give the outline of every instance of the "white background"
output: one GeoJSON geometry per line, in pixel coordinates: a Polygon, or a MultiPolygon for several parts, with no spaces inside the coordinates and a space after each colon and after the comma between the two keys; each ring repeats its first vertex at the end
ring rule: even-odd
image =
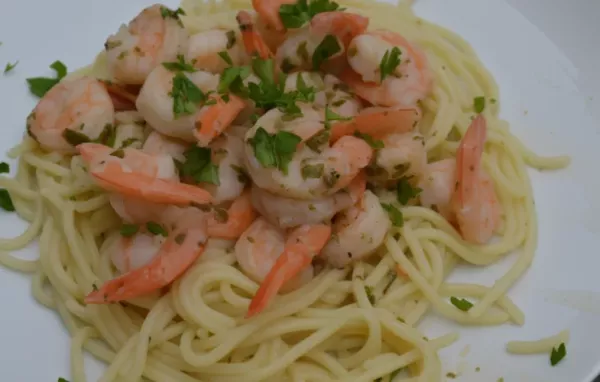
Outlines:
{"type": "MultiPolygon", "coordinates": [[[[513,131],[537,152],[548,155],[570,153],[574,164],[564,172],[531,172],[540,222],[540,241],[535,262],[525,278],[511,290],[510,296],[526,311],[525,327],[460,328],[434,316],[423,324],[429,337],[459,329],[462,338],[458,344],[442,352],[445,373],[462,371],[458,381],[494,381],[503,376],[506,382],[588,381],[598,369],[600,357],[600,287],[596,281],[600,263],[599,176],[593,161],[598,160],[600,107],[600,51],[598,47],[600,2],[593,0],[418,0],[416,7],[420,15],[454,30],[471,42],[500,84],[503,117],[511,121],[513,131]],[[508,356],[503,349],[509,339],[534,339],[555,333],[569,327],[572,333],[567,358],[558,367],[550,368],[547,356],[508,356]],[[471,349],[465,357],[458,355],[467,345],[471,349]]],[[[59,58],[72,69],[91,62],[109,34],[136,14],[150,0],[127,0],[79,1],[71,0],[3,2],[0,14],[0,69],[8,62],[21,61],[12,74],[0,77],[0,151],[4,151],[19,141],[24,128],[24,121],[34,104],[26,88],[25,77],[50,74],[47,65],[59,58]]],[[[60,376],[69,377],[68,338],[57,315],[36,305],[30,294],[30,279],[0,268],[0,381],[55,381],[60,376]]],[[[452,279],[490,284],[509,264],[509,259],[486,270],[462,267],[452,279]]],[[[15,236],[26,226],[17,219],[0,213],[1,236],[15,236]]],[[[90,364],[90,380],[97,380],[99,366],[90,364]]],[[[35,250],[28,250],[23,256],[35,256],[35,250]]],[[[175,6],[175,1],[165,1],[167,5],[175,6]]]]}

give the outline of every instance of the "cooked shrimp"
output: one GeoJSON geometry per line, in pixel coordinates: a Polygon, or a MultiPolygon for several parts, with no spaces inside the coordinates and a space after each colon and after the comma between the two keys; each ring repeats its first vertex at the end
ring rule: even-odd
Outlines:
{"type": "Polygon", "coordinates": [[[352,181],[347,190],[344,189],[330,196],[309,200],[294,199],[282,197],[261,189],[255,186],[252,189],[252,199],[253,205],[262,217],[278,227],[286,229],[296,227],[305,224],[316,224],[329,221],[339,212],[350,207],[359,201],[364,193],[366,186],[366,178],[361,174],[352,181]]]}
{"type": "MultiPolygon", "coordinates": [[[[361,112],[362,104],[354,95],[350,93],[348,88],[337,78],[328,73],[324,78],[324,89],[316,93],[314,104],[322,108],[328,107],[333,112],[342,117],[347,118],[355,117],[361,112]]],[[[331,134],[337,133],[335,126],[342,122],[339,122],[334,124],[331,134]]],[[[346,135],[354,133],[353,131],[346,135]]]]}
{"type": "Polygon", "coordinates": [[[244,231],[252,224],[256,217],[256,213],[253,208],[249,191],[246,191],[239,197],[233,201],[227,210],[220,207],[213,208],[212,213],[208,219],[208,236],[224,239],[236,239],[241,236],[244,231]]]}
{"type": "Polygon", "coordinates": [[[425,207],[432,208],[438,212],[450,222],[455,220],[452,211],[451,202],[456,182],[456,161],[453,159],[444,159],[427,165],[423,174],[417,186],[421,189],[420,197],[421,205],[425,207]]]}
{"type": "Polygon", "coordinates": [[[109,201],[113,209],[124,222],[134,224],[144,224],[148,222],[158,222],[162,221],[169,205],[153,203],[133,197],[127,197],[117,193],[111,193],[109,197],[109,201]]]}
{"type": "Polygon", "coordinates": [[[261,284],[259,289],[251,301],[247,314],[247,318],[259,313],[265,309],[284,284],[298,276],[303,271],[310,266],[313,258],[318,254],[329,239],[331,234],[331,228],[327,225],[302,225],[291,232],[288,237],[283,251],[261,284]]]}
{"type": "Polygon", "coordinates": [[[259,119],[254,127],[249,130],[246,136],[246,146],[245,151],[246,167],[251,178],[257,186],[270,192],[284,197],[302,199],[313,199],[331,195],[347,186],[361,170],[369,164],[373,152],[370,146],[363,140],[352,136],[344,137],[328,148],[327,137],[321,140],[320,133],[325,131],[322,122],[322,114],[306,106],[302,110],[303,116],[289,121],[281,111],[274,109],[269,111],[259,119]],[[299,137],[303,144],[298,144],[287,167],[287,172],[275,167],[264,167],[257,157],[253,139],[260,127],[267,134],[277,134],[282,131],[294,134],[299,137]]]}
{"type": "Polygon", "coordinates": [[[268,59],[273,57],[273,54],[266,42],[255,27],[252,17],[247,11],[239,11],[236,18],[239,25],[246,53],[251,56],[257,55],[263,59],[268,59]]]}
{"type": "Polygon", "coordinates": [[[288,4],[294,4],[297,0],[252,0],[252,5],[260,17],[261,21],[273,28],[277,32],[281,32],[285,31],[285,27],[281,19],[279,12],[281,5],[288,4]]]}
{"type": "Polygon", "coordinates": [[[348,84],[358,96],[377,106],[404,106],[413,107],[420,100],[426,97],[430,91],[432,76],[429,70],[426,57],[420,50],[412,45],[401,36],[393,32],[382,30],[376,30],[360,35],[353,39],[348,49],[348,62],[352,69],[346,69],[341,76],[342,81],[348,84]],[[394,47],[400,48],[400,64],[396,66],[393,72],[381,81],[380,63],[386,52],[391,52],[394,47]]]}
{"type": "MultiPolygon", "coordinates": [[[[162,244],[158,242],[149,242],[145,239],[140,239],[135,243],[137,247],[131,255],[140,256],[135,265],[146,264],[138,268],[132,267],[130,271],[112,280],[108,281],[98,289],[87,295],[84,301],[88,304],[99,304],[115,302],[132,299],[154,291],[167,286],[187,270],[203,252],[205,242],[207,238],[205,228],[200,222],[194,222],[193,226],[173,230],[162,244]],[[152,252],[156,253],[151,256],[152,252]]],[[[128,269],[124,263],[124,269],[128,269]]]]}
{"type": "Polygon", "coordinates": [[[97,80],[90,77],[82,77],[77,79],[63,81],[52,88],[42,98],[27,119],[27,132],[43,147],[49,150],[65,152],[75,152],[75,146],[80,143],[97,139],[104,131],[106,126],[113,123],[114,111],[111,99],[103,85],[97,80]]]}
{"type": "Polygon", "coordinates": [[[343,267],[353,261],[361,260],[374,252],[382,243],[391,225],[388,215],[381,205],[379,198],[369,191],[366,191],[362,199],[354,206],[342,212],[338,215],[334,221],[332,237],[323,249],[322,253],[325,259],[331,264],[336,267],[343,267]]]}
{"type": "Polygon", "coordinates": [[[369,19],[366,17],[352,13],[340,11],[333,11],[320,13],[314,16],[311,21],[310,26],[311,33],[314,34],[324,36],[328,34],[331,34],[337,37],[342,43],[343,47],[347,48],[352,40],[357,36],[362,34],[367,30],[369,23],[369,19]]]}
{"type": "MultiPolygon", "coordinates": [[[[265,278],[274,265],[278,257],[283,253],[285,246],[285,233],[262,218],[258,218],[252,224],[240,237],[236,243],[235,248],[235,253],[236,259],[242,270],[246,275],[255,281],[261,283],[265,278]]],[[[293,278],[285,282],[281,289],[283,291],[289,291],[295,289],[310,280],[314,274],[314,268],[309,264],[303,271],[293,278]]]]}
{"type": "Polygon", "coordinates": [[[370,107],[362,110],[350,120],[337,122],[332,125],[330,140],[334,142],[341,137],[345,135],[350,135],[357,132],[370,135],[374,138],[381,138],[389,134],[400,133],[406,133],[414,130],[420,120],[420,114],[418,109],[397,107],[390,108],[370,107]]]}
{"type": "Polygon", "coordinates": [[[109,191],[155,203],[182,205],[212,203],[212,196],[203,189],[179,182],[177,171],[171,157],[167,155],[150,155],[138,150],[130,148],[121,149],[116,151],[107,146],[91,143],[85,143],[77,146],[83,160],[87,163],[90,173],[98,183],[102,187],[109,191]]]}
{"type": "Polygon", "coordinates": [[[146,123],[137,111],[123,111],[115,114],[115,130],[114,141],[112,145],[107,144],[114,148],[120,148],[129,147],[137,149],[141,148],[144,141],[146,123]]]}
{"type": "Polygon", "coordinates": [[[385,183],[399,179],[403,177],[421,176],[425,170],[427,163],[427,154],[424,145],[423,137],[417,133],[406,133],[404,134],[391,134],[384,137],[382,141],[383,147],[379,149],[373,164],[368,168],[370,179],[385,183]]]}
{"type": "Polygon", "coordinates": [[[185,158],[184,153],[189,145],[188,143],[163,135],[156,131],[150,133],[143,146],[142,151],[153,156],[167,155],[180,162],[185,162],[185,158]]]}
{"type": "Polygon", "coordinates": [[[146,232],[140,232],[131,237],[122,237],[116,244],[111,253],[111,260],[119,272],[123,274],[142,267],[148,264],[158,253],[166,240],[164,236],[160,235],[156,235],[146,232]]]}
{"type": "Polygon", "coordinates": [[[111,98],[115,111],[126,111],[135,110],[135,102],[137,98],[137,94],[139,93],[139,85],[124,85],[115,83],[111,81],[102,81],[103,84],[111,98]]]}
{"type": "Polygon", "coordinates": [[[202,187],[212,194],[215,203],[219,203],[236,199],[242,194],[247,181],[244,168],[244,160],[243,153],[244,145],[241,139],[231,135],[223,134],[210,144],[211,152],[211,162],[218,167],[218,174],[219,184],[202,183],[202,187]]]}
{"type": "Polygon", "coordinates": [[[230,65],[218,54],[226,51],[234,66],[238,66],[244,64],[247,59],[246,55],[235,31],[231,30],[214,29],[212,30],[204,31],[191,36],[189,40],[188,49],[185,56],[187,60],[192,62],[195,68],[217,74],[221,72],[230,65]]]}
{"type": "Polygon", "coordinates": [[[125,84],[143,84],[147,77],[153,69],[162,63],[175,60],[178,54],[183,54],[188,40],[188,34],[175,12],[162,5],[156,4],[145,9],[129,23],[129,26],[122,25],[116,34],[109,37],[105,44],[108,67],[114,79],[125,84]]]}
{"type": "MultiPolygon", "coordinates": [[[[172,95],[173,83],[176,74],[163,67],[159,66],[150,73],[140,92],[136,104],[138,110],[148,123],[159,132],[165,135],[191,142],[197,141],[199,145],[206,146],[214,138],[224,131],[232,122],[245,106],[244,102],[235,95],[230,95],[229,102],[225,102],[220,96],[214,94],[208,97],[206,102],[198,104],[196,109],[188,114],[174,114],[174,99],[172,95]]],[[[207,72],[198,71],[193,73],[186,73],[182,74],[203,92],[213,91],[218,87],[219,77],[207,72]]]]}
{"type": "Polygon", "coordinates": [[[481,159],[486,138],[486,119],[480,114],[474,120],[468,129],[461,142],[456,156],[456,187],[452,200],[452,205],[461,234],[465,240],[478,244],[484,244],[491,238],[500,221],[501,209],[492,181],[481,166],[481,159]]]}

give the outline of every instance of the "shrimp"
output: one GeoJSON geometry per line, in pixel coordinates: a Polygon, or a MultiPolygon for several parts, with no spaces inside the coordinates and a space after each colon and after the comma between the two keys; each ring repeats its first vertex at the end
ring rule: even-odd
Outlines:
{"type": "Polygon", "coordinates": [[[117,84],[111,81],[102,81],[102,82],[110,96],[114,107],[116,111],[124,111],[135,110],[135,102],[137,98],[137,94],[139,93],[139,85],[125,85],[117,84]]]}
{"type": "Polygon", "coordinates": [[[116,244],[111,253],[111,260],[119,272],[123,274],[142,267],[148,264],[155,257],[166,240],[164,236],[160,235],[156,235],[146,232],[140,232],[131,237],[122,237],[116,244]]]}
{"type": "Polygon", "coordinates": [[[246,191],[239,197],[233,201],[226,211],[221,207],[217,207],[213,208],[212,213],[208,219],[208,236],[224,239],[236,239],[241,236],[244,231],[249,227],[256,218],[256,213],[253,208],[249,191],[246,191]]]}
{"type": "Polygon", "coordinates": [[[174,61],[179,54],[183,54],[188,40],[188,34],[181,22],[177,13],[162,5],[156,4],[145,9],[130,22],[128,26],[122,25],[116,34],[109,37],[105,44],[108,66],[113,78],[120,83],[142,85],[154,68],[158,66],[163,62],[174,61]]]}
{"type": "Polygon", "coordinates": [[[246,145],[245,150],[246,168],[251,178],[257,186],[272,193],[285,197],[300,199],[313,199],[332,195],[347,186],[361,170],[369,164],[373,154],[373,150],[364,140],[351,136],[344,137],[331,146],[324,147],[327,143],[327,132],[322,123],[322,114],[304,105],[301,109],[303,115],[290,121],[281,111],[274,109],[269,111],[259,119],[254,127],[250,129],[246,135],[246,145]],[[291,154],[292,158],[287,165],[286,171],[274,166],[265,167],[259,158],[263,158],[261,148],[253,138],[260,128],[262,137],[268,134],[272,137],[283,131],[294,134],[300,138],[301,144],[296,145],[291,154]]]}
{"type": "Polygon", "coordinates": [[[401,36],[393,32],[382,30],[368,32],[358,36],[353,39],[348,49],[348,62],[351,68],[346,68],[341,75],[341,80],[349,85],[358,96],[377,106],[398,106],[413,107],[420,100],[427,96],[431,88],[432,78],[425,54],[411,44],[401,36]],[[380,70],[381,61],[386,53],[390,54],[394,47],[400,48],[400,64],[395,67],[394,71],[382,80],[382,74],[380,70]]]}
{"type": "MultiPolygon", "coordinates": [[[[322,108],[328,107],[329,110],[344,118],[353,118],[361,113],[362,104],[338,78],[330,74],[326,74],[323,81],[324,85],[324,89],[316,93],[314,104],[322,108]]],[[[340,134],[335,131],[335,126],[340,124],[343,122],[339,122],[334,124],[331,134],[340,134]]],[[[354,133],[354,130],[347,134],[348,135],[354,133]]],[[[339,135],[336,139],[339,139],[339,135]]]]}
{"type": "Polygon", "coordinates": [[[230,65],[218,54],[226,51],[234,66],[242,65],[247,61],[247,57],[239,42],[235,31],[231,30],[215,29],[212,30],[204,31],[191,36],[189,40],[188,49],[185,56],[187,60],[192,62],[195,68],[217,74],[221,72],[230,65]]]}
{"type": "Polygon", "coordinates": [[[457,151],[456,162],[456,188],[452,198],[452,205],[461,234],[466,241],[478,244],[484,244],[490,239],[500,222],[501,208],[490,177],[484,171],[481,165],[481,158],[485,144],[487,128],[485,118],[480,114],[473,121],[464,136],[457,151]]]}
{"type": "Polygon", "coordinates": [[[347,48],[352,40],[357,36],[362,34],[367,30],[369,23],[369,18],[357,14],[340,11],[333,11],[331,12],[325,12],[315,15],[310,22],[310,29],[312,34],[324,36],[328,34],[331,34],[337,37],[342,43],[343,47],[347,48]]]}
{"type": "Polygon", "coordinates": [[[132,224],[144,224],[148,222],[158,222],[163,220],[163,217],[167,210],[168,205],[153,203],[134,197],[127,197],[117,193],[111,193],[109,196],[109,201],[111,206],[118,216],[122,218],[124,222],[132,224]]]}
{"type": "MultiPolygon", "coordinates": [[[[206,146],[214,138],[224,131],[244,108],[245,104],[241,99],[233,94],[229,95],[229,101],[225,102],[221,97],[215,94],[207,97],[206,101],[193,106],[189,114],[184,112],[178,114],[174,113],[176,101],[172,95],[176,76],[182,76],[197,86],[200,91],[206,93],[217,88],[219,80],[218,76],[202,71],[191,73],[175,74],[160,65],[150,73],[140,92],[136,104],[138,111],[151,126],[162,134],[190,142],[196,141],[200,146],[206,146]]],[[[186,81],[178,77],[182,81],[186,81]]]]}
{"type": "MultiPolygon", "coordinates": [[[[234,251],[236,259],[242,270],[245,274],[255,281],[261,283],[266,277],[278,258],[283,253],[285,246],[285,233],[262,218],[258,218],[252,224],[242,235],[236,242],[234,251]]],[[[297,275],[283,284],[281,290],[285,292],[293,290],[311,280],[314,275],[314,268],[310,264],[297,275]]]]}
{"type": "Polygon", "coordinates": [[[391,134],[384,137],[382,141],[383,147],[378,150],[374,163],[367,168],[367,173],[370,177],[371,181],[375,180],[384,183],[397,180],[403,177],[420,177],[423,173],[427,164],[427,154],[424,145],[424,139],[419,133],[407,133],[403,134],[391,134]]]}
{"type": "Polygon", "coordinates": [[[247,181],[244,168],[244,162],[243,151],[244,145],[242,139],[225,133],[211,143],[211,162],[218,167],[218,184],[202,183],[203,188],[210,192],[215,203],[219,203],[234,200],[242,194],[247,181]]]}
{"type": "Polygon", "coordinates": [[[357,132],[370,135],[374,138],[381,138],[389,134],[410,132],[418,125],[421,115],[418,109],[413,108],[395,107],[390,108],[370,107],[360,111],[357,115],[353,116],[343,115],[349,117],[354,117],[349,120],[336,122],[332,126],[330,140],[333,142],[337,141],[340,137],[353,134],[357,132]]]}
{"type": "Polygon", "coordinates": [[[251,56],[257,55],[263,59],[269,59],[273,57],[273,53],[263,38],[255,27],[252,17],[248,12],[243,10],[238,12],[236,19],[239,25],[246,53],[251,56]]]}
{"type": "Polygon", "coordinates": [[[425,169],[423,176],[419,179],[418,187],[422,190],[420,194],[420,201],[422,206],[433,209],[439,213],[451,223],[455,220],[452,210],[451,203],[456,181],[456,161],[453,159],[446,159],[428,164],[425,169]]]}
{"type": "Polygon", "coordinates": [[[122,111],[115,114],[115,122],[114,126],[115,130],[114,137],[114,142],[107,142],[106,144],[114,148],[120,148],[129,147],[137,149],[141,148],[144,141],[146,123],[137,111],[122,111]]]}
{"type": "Polygon", "coordinates": [[[341,268],[353,261],[361,260],[374,252],[382,243],[391,225],[388,215],[381,205],[378,197],[369,191],[366,191],[360,201],[354,206],[342,212],[338,215],[334,221],[332,237],[323,249],[322,254],[327,261],[334,266],[341,268]]]}
{"type": "Polygon", "coordinates": [[[357,203],[365,192],[366,184],[366,179],[363,174],[359,174],[352,182],[349,186],[347,190],[342,190],[330,196],[311,200],[301,200],[282,197],[263,190],[255,186],[252,189],[252,203],[256,210],[260,212],[261,216],[273,224],[281,228],[291,228],[306,224],[315,224],[329,221],[339,212],[357,203]]]}
{"type": "Polygon", "coordinates": [[[302,225],[291,232],[286,241],[283,251],[267,274],[250,304],[246,317],[249,318],[263,311],[270,303],[273,298],[280,290],[285,283],[293,279],[310,266],[313,258],[319,254],[331,236],[331,228],[327,225],[302,225]]]}
{"type": "Polygon", "coordinates": [[[186,160],[184,153],[188,149],[189,145],[188,143],[163,135],[156,131],[152,131],[148,136],[143,146],[142,151],[150,155],[155,156],[167,155],[176,160],[182,163],[186,160]]]}
{"type": "Polygon", "coordinates": [[[279,11],[282,5],[289,4],[294,4],[297,0],[252,0],[252,5],[253,7],[259,15],[261,21],[272,28],[277,32],[284,32],[286,28],[284,26],[280,16],[279,11]]]}
{"type": "Polygon", "coordinates": [[[104,86],[97,80],[90,77],[82,77],[77,79],[64,81],[56,85],[42,97],[27,119],[27,131],[43,148],[67,153],[72,153],[76,152],[75,146],[80,143],[98,139],[105,130],[105,127],[113,123],[114,115],[114,108],[110,97],[104,86]]]}
{"type": "Polygon", "coordinates": [[[147,234],[141,233],[131,240],[128,250],[120,252],[125,257],[116,261],[115,265],[127,272],[116,278],[108,281],[98,289],[88,294],[84,300],[86,304],[101,304],[128,300],[160,289],[170,284],[187,270],[204,251],[204,244],[207,239],[206,228],[202,221],[192,220],[179,223],[178,227],[168,233],[166,240],[158,240],[142,236],[147,234]]]}
{"type": "Polygon", "coordinates": [[[140,199],[150,202],[163,204],[188,205],[193,203],[202,205],[213,202],[210,193],[200,188],[179,182],[177,171],[171,157],[167,155],[150,155],[138,150],[129,148],[114,150],[109,147],[93,143],[85,143],[77,146],[81,156],[88,166],[90,173],[99,185],[105,189],[122,195],[140,199]]]}

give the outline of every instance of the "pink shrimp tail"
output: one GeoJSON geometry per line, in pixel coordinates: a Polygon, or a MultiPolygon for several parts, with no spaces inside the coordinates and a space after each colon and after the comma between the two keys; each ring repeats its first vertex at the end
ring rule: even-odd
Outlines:
{"type": "Polygon", "coordinates": [[[297,228],[290,235],[287,241],[283,252],[278,258],[276,262],[267,275],[251,302],[246,317],[247,319],[263,311],[269,304],[273,298],[279,291],[285,282],[291,279],[312,263],[313,257],[318,254],[328,241],[331,235],[331,227],[327,225],[305,225],[297,228]]]}
{"type": "Polygon", "coordinates": [[[245,107],[245,102],[240,98],[230,93],[228,103],[219,96],[212,96],[211,99],[216,101],[216,104],[208,107],[199,117],[196,123],[196,130],[194,134],[200,146],[207,146],[211,141],[222,133],[233,121],[237,116],[245,107]]]}
{"type": "Polygon", "coordinates": [[[82,143],[77,146],[77,149],[82,158],[88,165],[92,162],[94,158],[98,158],[99,156],[108,154],[113,150],[109,147],[101,144],[93,143],[82,143]]]}
{"type": "Polygon", "coordinates": [[[400,108],[396,109],[390,109],[374,112],[365,112],[359,114],[349,121],[342,121],[335,123],[332,127],[330,137],[330,142],[335,142],[343,136],[351,135],[357,132],[370,135],[375,138],[380,138],[386,135],[394,133],[404,133],[412,131],[418,123],[421,115],[418,109],[414,108],[400,108]]]}
{"type": "Polygon", "coordinates": [[[205,237],[204,230],[190,230],[185,233],[177,232],[172,233],[167,240],[161,247],[160,251],[150,263],[143,267],[139,268],[107,282],[100,288],[87,295],[84,300],[86,304],[102,304],[127,300],[147,294],[170,284],[188,269],[203,252],[204,248],[203,244],[205,237]]]}
{"type": "Polygon", "coordinates": [[[263,59],[270,59],[274,56],[266,42],[255,28],[252,21],[252,16],[246,11],[238,11],[238,14],[236,18],[239,25],[246,52],[250,55],[257,55],[263,59]]]}
{"type": "Polygon", "coordinates": [[[478,182],[481,169],[481,157],[483,153],[487,132],[487,127],[486,120],[480,113],[472,122],[470,126],[467,130],[461,142],[457,151],[456,162],[456,168],[457,188],[455,194],[459,205],[463,206],[474,186],[478,182]]]}

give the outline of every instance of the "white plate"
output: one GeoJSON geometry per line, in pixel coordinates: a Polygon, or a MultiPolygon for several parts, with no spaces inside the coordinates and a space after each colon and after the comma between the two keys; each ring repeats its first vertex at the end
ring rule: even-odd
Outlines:
{"type": "MultiPolygon", "coordinates": [[[[589,0],[562,1],[558,0],[501,1],[467,0],[417,0],[416,9],[421,16],[456,31],[468,40],[494,75],[501,88],[502,116],[511,122],[513,132],[535,151],[547,155],[568,153],[573,156],[572,166],[563,172],[531,172],[540,224],[539,241],[535,262],[524,278],[510,291],[510,295],[527,315],[524,327],[471,328],[459,327],[436,317],[428,317],[422,325],[430,336],[457,329],[461,335],[460,342],[442,352],[445,372],[461,372],[458,381],[495,381],[502,376],[506,382],[590,381],[600,369],[600,331],[598,326],[600,311],[600,283],[596,282],[600,268],[600,202],[600,179],[593,161],[600,159],[600,129],[597,123],[600,115],[600,54],[596,40],[600,33],[596,19],[600,12],[600,3],[589,0]],[[547,356],[508,356],[504,349],[506,341],[512,339],[534,339],[556,333],[565,328],[572,330],[567,357],[558,367],[550,367],[547,356]]],[[[59,58],[72,69],[88,64],[102,47],[106,37],[153,0],[112,0],[96,1],[58,0],[50,1],[22,0],[5,5],[0,15],[0,71],[6,62],[21,61],[11,74],[0,77],[0,111],[2,131],[0,150],[4,151],[19,141],[24,129],[24,119],[34,105],[25,83],[25,77],[49,74],[48,64],[59,58]]],[[[30,277],[0,269],[0,300],[3,304],[0,316],[0,381],[54,381],[60,376],[69,377],[68,337],[57,315],[37,305],[30,295],[30,277]]],[[[513,260],[508,259],[485,270],[463,267],[451,279],[467,279],[489,285],[513,260]]],[[[13,216],[0,214],[1,236],[18,234],[25,225],[13,216]]],[[[89,362],[90,380],[96,380],[101,366],[89,362]]],[[[35,256],[35,250],[22,251],[29,257],[35,256]]],[[[176,6],[175,1],[165,1],[166,5],[176,6]]]]}

